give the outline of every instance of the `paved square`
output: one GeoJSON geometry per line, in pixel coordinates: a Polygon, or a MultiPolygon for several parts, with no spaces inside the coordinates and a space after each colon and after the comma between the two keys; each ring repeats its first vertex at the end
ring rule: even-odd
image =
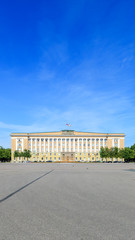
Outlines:
{"type": "Polygon", "coordinates": [[[32,164],[0,164],[0,240],[87,240],[135,240],[135,164],[93,164],[91,163],[87,164],[83,163],[77,164],[32,164]]]}

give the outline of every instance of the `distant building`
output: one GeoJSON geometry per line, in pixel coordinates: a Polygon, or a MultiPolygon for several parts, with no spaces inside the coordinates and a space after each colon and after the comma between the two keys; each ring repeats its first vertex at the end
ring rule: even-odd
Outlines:
{"type": "MultiPolygon", "coordinates": [[[[14,151],[17,150],[20,152],[24,151],[24,149],[30,150],[32,154],[30,161],[34,162],[38,161],[45,162],[49,161],[56,162],[71,162],[86,161],[90,162],[103,161],[100,157],[100,147],[106,147],[110,148],[113,147],[124,148],[124,139],[125,135],[121,133],[112,133],[108,134],[104,133],[80,132],[72,130],[61,130],[63,131],[56,132],[34,133],[11,133],[11,144],[12,158],[12,162],[21,162],[25,160],[24,158],[20,157],[14,159],[14,151]]],[[[116,159],[109,159],[110,161],[114,161],[116,159]]]]}

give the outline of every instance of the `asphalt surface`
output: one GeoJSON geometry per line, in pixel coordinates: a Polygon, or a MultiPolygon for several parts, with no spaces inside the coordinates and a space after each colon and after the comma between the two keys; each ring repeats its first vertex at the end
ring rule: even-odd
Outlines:
{"type": "Polygon", "coordinates": [[[50,163],[46,164],[0,164],[0,240],[135,240],[135,164],[118,163],[114,164],[95,164],[91,163],[87,164],[54,164],[50,163]]]}

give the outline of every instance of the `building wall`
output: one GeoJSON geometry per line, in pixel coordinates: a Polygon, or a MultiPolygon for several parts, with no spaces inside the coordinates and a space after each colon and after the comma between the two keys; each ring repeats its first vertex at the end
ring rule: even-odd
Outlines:
{"type": "MultiPolygon", "coordinates": [[[[14,161],[14,152],[15,150],[22,151],[26,149],[30,150],[32,154],[31,161],[44,161],[42,162],[51,161],[92,161],[100,161],[100,156],[99,152],[101,147],[106,147],[110,148],[113,147],[124,148],[124,134],[114,134],[92,133],[81,132],[69,131],[65,130],[65,131],[56,132],[42,133],[15,133],[11,134],[11,141],[12,161],[14,161]],[[69,160],[68,158],[69,155],[69,160]]],[[[17,158],[15,161],[23,161],[23,158],[17,158]]]]}

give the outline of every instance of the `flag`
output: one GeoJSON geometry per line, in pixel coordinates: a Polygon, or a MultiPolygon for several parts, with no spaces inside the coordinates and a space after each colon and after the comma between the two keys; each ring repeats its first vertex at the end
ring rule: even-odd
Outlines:
{"type": "Polygon", "coordinates": [[[65,125],[71,127],[71,124],[66,123],[68,124],[65,125]]]}

